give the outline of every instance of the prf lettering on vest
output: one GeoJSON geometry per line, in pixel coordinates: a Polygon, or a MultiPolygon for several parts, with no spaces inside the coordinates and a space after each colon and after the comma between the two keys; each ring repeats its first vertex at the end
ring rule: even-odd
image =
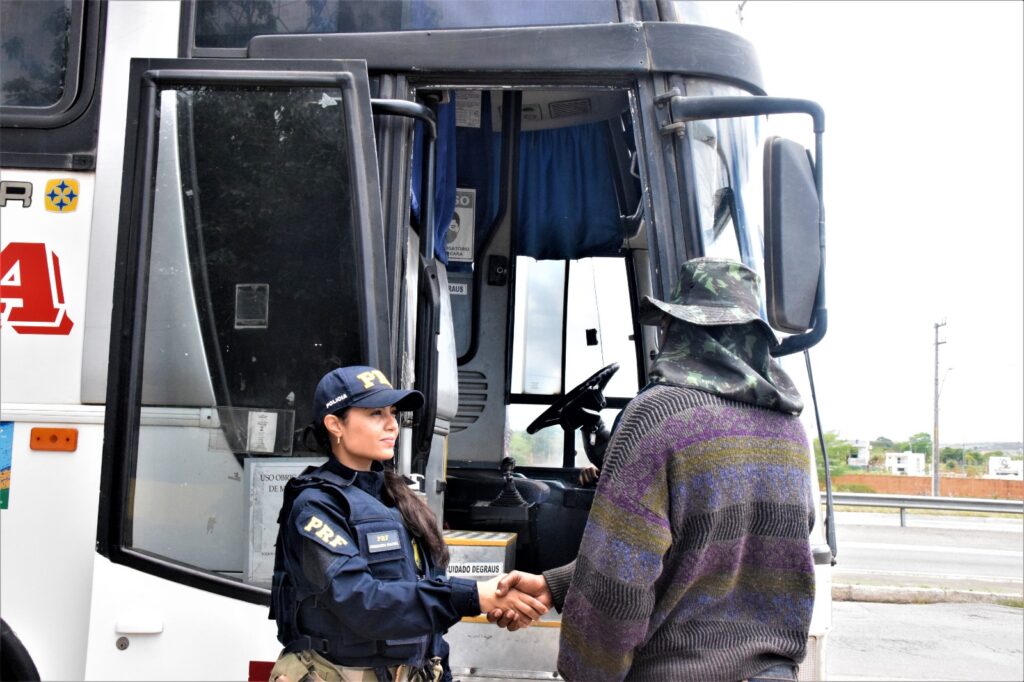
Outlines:
{"type": "Polygon", "coordinates": [[[357,375],[357,378],[363,382],[363,387],[366,389],[372,388],[376,382],[390,387],[391,385],[385,375],[380,370],[374,370],[372,371],[363,372],[357,375]]]}
{"type": "Polygon", "coordinates": [[[304,527],[304,530],[311,533],[315,530],[315,535],[331,548],[348,545],[347,540],[341,535],[337,533],[316,516],[312,516],[304,527]]]}

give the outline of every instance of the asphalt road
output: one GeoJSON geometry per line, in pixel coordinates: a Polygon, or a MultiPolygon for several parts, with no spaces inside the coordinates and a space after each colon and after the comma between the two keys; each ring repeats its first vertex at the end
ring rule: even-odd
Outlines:
{"type": "Polygon", "coordinates": [[[972,591],[1002,593],[1024,599],[1024,519],[923,515],[910,511],[907,527],[899,527],[899,513],[837,512],[837,562],[833,575],[834,583],[897,587],[928,587],[972,591]]]}
{"type": "Polygon", "coordinates": [[[889,604],[858,602],[835,602],[833,606],[833,631],[829,636],[828,679],[838,682],[847,681],[959,680],[1024,681],[1024,609],[979,603],[889,604]]]}

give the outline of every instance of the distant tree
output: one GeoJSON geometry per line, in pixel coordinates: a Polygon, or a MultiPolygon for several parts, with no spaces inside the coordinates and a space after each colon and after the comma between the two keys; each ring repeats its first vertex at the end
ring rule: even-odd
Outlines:
{"type": "Polygon", "coordinates": [[[518,465],[531,465],[533,462],[533,452],[529,436],[523,431],[516,431],[511,434],[509,445],[509,456],[513,457],[518,465]]]}
{"type": "Polygon", "coordinates": [[[978,466],[987,463],[987,458],[978,451],[972,450],[967,450],[965,454],[965,462],[969,465],[974,465],[978,466]]]}
{"type": "Polygon", "coordinates": [[[928,454],[932,452],[932,438],[930,434],[923,432],[915,434],[909,438],[909,445],[912,452],[928,454]]]}
{"type": "Polygon", "coordinates": [[[563,445],[561,429],[549,428],[531,436],[524,431],[512,431],[509,441],[509,455],[515,459],[517,466],[529,466],[533,465],[550,466],[561,462],[563,445]]]}
{"type": "MultiPolygon", "coordinates": [[[[824,435],[825,445],[828,456],[830,473],[833,478],[849,471],[847,460],[849,456],[856,453],[857,448],[848,441],[842,439],[837,431],[827,431],[824,435]]],[[[821,450],[820,441],[815,438],[814,443],[815,458],[818,475],[819,486],[824,487],[825,480],[824,465],[821,450]]]]}
{"type": "Polygon", "coordinates": [[[945,463],[953,462],[958,463],[964,462],[964,452],[963,448],[943,447],[940,453],[940,462],[945,463]]]}
{"type": "Polygon", "coordinates": [[[890,439],[883,436],[881,436],[869,442],[872,448],[872,449],[879,448],[886,449],[890,449],[894,446],[894,442],[890,439]]]}

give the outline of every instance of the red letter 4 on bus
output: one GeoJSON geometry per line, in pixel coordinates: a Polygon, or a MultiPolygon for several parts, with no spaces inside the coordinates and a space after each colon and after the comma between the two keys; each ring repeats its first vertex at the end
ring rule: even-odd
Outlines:
{"type": "Polygon", "coordinates": [[[0,325],[10,324],[16,332],[24,334],[48,334],[67,335],[74,323],[67,315],[62,287],[58,256],[46,244],[11,242],[0,253],[0,325]]]}

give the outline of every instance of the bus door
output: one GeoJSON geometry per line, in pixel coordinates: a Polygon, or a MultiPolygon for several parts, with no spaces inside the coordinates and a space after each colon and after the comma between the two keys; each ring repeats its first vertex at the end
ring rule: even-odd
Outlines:
{"type": "Polygon", "coordinates": [[[391,374],[390,302],[386,293],[380,197],[365,63],[352,61],[160,60],[136,59],[132,63],[110,348],[100,511],[86,678],[239,679],[250,661],[272,660],[278,648],[273,622],[267,619],[278,511],[284,482],[308,464],[320,462],[310,431],[313,387],[324,372],[343,364],[370,364],[391,374]],[[189,655],[197,642],[225,654],[214,659],[189,655]]]}
{"type": "MultiPolygon", "coordinates": [[[[589,464],[579,429],[540,418],[595,373],[600,374],[606,400],[602,417],[610,427],[617,413],[644,383],[643,332],[635,317],[635,300],[650,289],[648,249],[649,224],[644,224],[643,160],[638,150],[636,90],[626,78],[599,86],[566,77],[559,83],[511,86],[496,79],[494,84],[450,85],[459,75],[410,77],[412,97],[438,100],[437,195],[448,192],[451,208],[438,241],[445,279],[441,294],[451,314],[451,371],[438,373],[438,395],[453,395],[456,403],[442,450],[432,452],[426,464],[427,494],[442,490],[443,514],[453,558],[448,573],[479,580],[515,568],[535,573],[574,560],[595,489],[579,482],[580,469],[589,464]]],[[[553,674],[560,622],[553,611],[542,622],[495,647],[486,644],[493,636],[493,626],[470,618],[450,629],[451,664],[458,675],[472,668],[511,679],[553,674]]]]}
{"type": "Polygon", "coordinates": [[[615,365],[603,387],[608,409],[602,416],[610,427],[616,413],[642,386],[641,331],[633,313],[637,290],[649,288],[647,233],[643,228],[641,172],[630,87],[586,87],[569,83],[541,88],[455,90],[448,96],[455,101],[456,208],[447,235],[448,278],[458,360],[458,408],[448,446],[446,518],[452,528],[516,530],[516,567],[537,572],[574,559],[593,489],[578,486],[579,467],[589,465],[578,429],[562,429],[557,419],[537,429],[529,428],[546,410],[599,370],[615,365]],[[515,460],[515,478],[534,511],[519,522],[482,510],[504,487],[500,465],[507,456],[515,460]]]}

